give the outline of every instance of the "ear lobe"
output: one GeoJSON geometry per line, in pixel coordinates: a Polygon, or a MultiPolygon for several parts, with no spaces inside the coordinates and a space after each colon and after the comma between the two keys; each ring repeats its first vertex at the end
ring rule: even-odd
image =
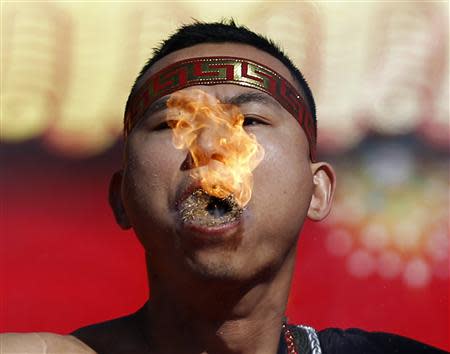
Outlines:
{"type": "Polygon", "coordinates": [[[319,221],[325,218],[330,213],[334,193],[336,184],[336,177],[332,166],[327,163],[321,162],[311,164],[313,176],[313,193],[309,209],[307,214],[308,218],[314,221],[319,221]]]}
{"type": "Polygon", "coordinates": [[[126,230],[132,228],[125,211],[122,200],[121,193],[122,175],[122,171],[118,171],[113,174],[110,182],[109,191],[109,203],[111,208],[113,212],[117,223],[122,229],[126,230]]]}

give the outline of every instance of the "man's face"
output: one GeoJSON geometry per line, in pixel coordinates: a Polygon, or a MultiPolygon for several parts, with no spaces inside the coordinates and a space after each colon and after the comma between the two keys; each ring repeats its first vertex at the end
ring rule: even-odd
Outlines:
{"type": "MultiPolygon", "coordinates": [[[[177,211],[177,199],[195,183],[191,176],[193,165],[188,152],[173,148],[171,128],[161,129],[161,124],[166,118],[167,110],[163,109],[146,116],[136,125],[127,139],[122,188],[122,199],[127,217],[148,254],[150,272],[163,273],[171,276],[187,274],[214,279],[247,280],[281,266],[286,259],[294,257],[296,240],[310,205],[313,187],[308,141],[298,122],[271,96],[255,89],[232,84],[198,86],[182,89],[186,91],[200,89],[222,101],[243,97],[248,99],[238,100],[240,110],[247,118],[244,124],[247,131],[255,135],[265,151],[265,157],[253,172],[254,182],[252,198],[245,208],[238,224],[225,230],[212,232],[185,227],[177,211]]],[[[150,75],[175,62],[193,57],[210,56],[238,56],[258,62],[269,67],[283,76],[298,88],[287,68],[279,61],[268,54],[250,46],[228,43],[224,44],[202,44],[174,52],[155,63],[139,82],[137,90],[150,75]]]]}

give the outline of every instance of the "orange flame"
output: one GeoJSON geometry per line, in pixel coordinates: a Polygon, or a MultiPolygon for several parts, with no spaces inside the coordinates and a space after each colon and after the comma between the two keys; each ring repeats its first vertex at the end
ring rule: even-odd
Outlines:
{"type": "Polygon", "coordinates": [[[171,95],[167,103],[168,111],[168,119],[173,132],[173,144],[178,149],[185,149],[189,151],[195,167],[192,171],[191,176],[200,182],[201,186],[208,194],[221,198],[225,198],[231,194],[235,197],[238,204],[243,207],[248,203],[251,197],[253,185],[253,179],[252,172],[264,157],[264,149],[257,141],[254,135],[245,131],[243,127],[244,117],[237,106],[229,104],[224,104],[214,97],[200,90],[191,90],[187,92],[177,92],[171,95]]]}

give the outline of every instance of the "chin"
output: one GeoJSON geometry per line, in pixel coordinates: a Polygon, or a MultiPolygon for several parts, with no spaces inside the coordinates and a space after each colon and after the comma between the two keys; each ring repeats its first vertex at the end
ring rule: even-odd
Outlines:
{"type": "Polygon", "coordinates": [[[257,264],[248,258],[248,252],[237,250],[233,251],[227,250],[215,250],[209,249],[207,250],[198,250],[193,254],[189,255],[185,260],[184,266],[188,268],[191,273],[196,277],[202,280],[224,282],[229,284],[234,283],[240,284],[253,282],[264,277],[264,274],[268,274],[275,270],[276,266],[268,260],[263,264],[257,264]]]}
{"type": "Polygon", "coordinates": [[[206,280],[230,281],[234,281],[243,280],[242,274],[241,274],[233,267],[228,264],[223,263],[219,262],[211,262],[209,263],[191,263],[189,266],[193,273],[200,278],[206,280]]]}

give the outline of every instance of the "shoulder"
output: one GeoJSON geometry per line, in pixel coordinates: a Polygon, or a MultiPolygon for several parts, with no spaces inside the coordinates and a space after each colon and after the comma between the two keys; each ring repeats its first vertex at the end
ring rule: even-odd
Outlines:
{"type": "Polygon", "coordinates": [[[318,331],[318,337],[324,354],[338,354],[342,353],[349,354],[357,353],[374,354],[443,354],[447,352],[441,350],[403,336],[381,332],[370,332],[355,328],[344,330],[333,328],[318,331]]]}
{"type": "Polygon", "coordinates": [[[38,332],[34,333],[8,333],[0,334],[0,346],[2,354],[34,354],[38,353],[47,354],[55,353],[62,354],[96,354],[93,350],[76,338],[69,335],[61,335],[43,332],[38,332]]]}

